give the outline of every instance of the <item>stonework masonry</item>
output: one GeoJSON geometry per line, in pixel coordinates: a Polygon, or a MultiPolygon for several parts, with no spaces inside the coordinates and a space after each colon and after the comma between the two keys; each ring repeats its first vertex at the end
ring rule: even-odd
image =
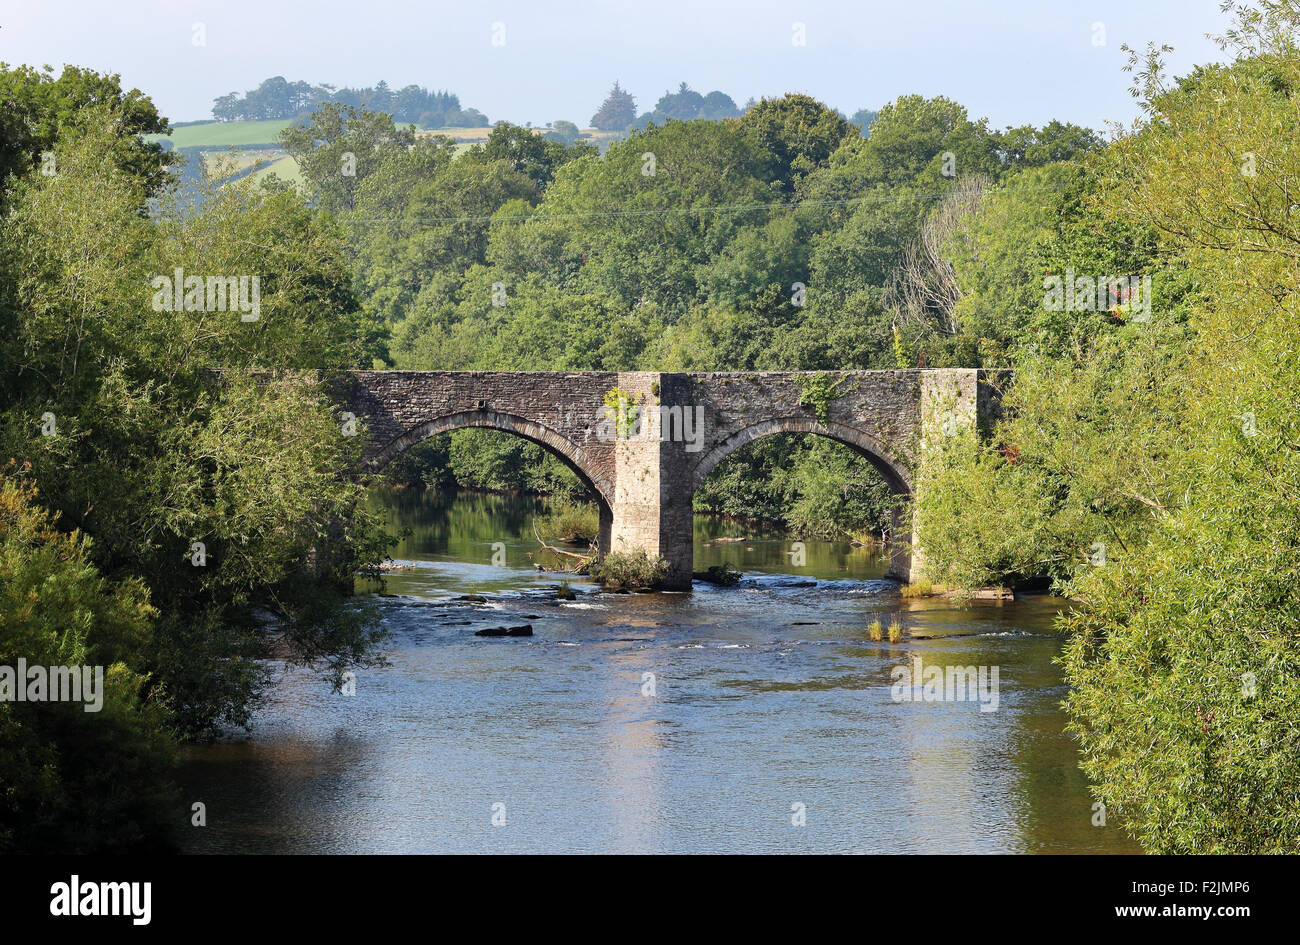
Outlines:
{"type": "MultiPolygon", "coordinates": [[[[1001,377],[975,368],[829,372],[459,372],[361,371],[348,373],[337,386],[338,405],[361,421],[366,442],[364,465],[375,471],[419,441],[445,431],[470,427],[505,430],[543,445],[574,470],[597,497],[601,510],[600,552],[644,550],[669,562],[668,588],[689,589],[693,564],[692,501],[694,493],[717,463],[748,443],[774,433],[813,433],[844,442],[869,459],[897,495],[910,496],[919,466],[941,437],[968,426],[987,427],[996,415],[1001,377]],[[830,382],[834,390],[819,418],[817,405],[804,401],[811,380],[830,382]],[[606,403],[620,400],[628,407],[621,425],[606,403]]],[[[905,511],[895,518],[891,572],[904,581],[919,577],[923,534],[916,535],[905,511]]]]}

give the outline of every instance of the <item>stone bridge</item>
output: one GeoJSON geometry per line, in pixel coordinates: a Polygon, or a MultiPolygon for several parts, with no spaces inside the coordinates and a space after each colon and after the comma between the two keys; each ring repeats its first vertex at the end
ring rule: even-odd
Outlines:
{"type": "MultiPolygon", "coordinates": [[[[643,550],[668,560],[670,588],[690,589],[693,561],[692,498],[710,471],[727,456],[756,439],[776,433],[818,434],[842,442],[868,458],[896,494],[910,496],[918,469],[938,437],[972,425],[986,427],[997,411],[998,391],[991,373],[973,369],[824,372],[482,372],[356,371],[343,376],[338,405],[364,423],[366,466],[374,472],[420,440],[451,430],[478,427],[507,431],[544,446],[574,471],[597,498],[601,521],[600,552],[643,550]]],[[[921,527],[914,541],[911,513],[904,503],[895,514],[890,572],[902,580],[915,580],[920,570],[921,527]]]]}

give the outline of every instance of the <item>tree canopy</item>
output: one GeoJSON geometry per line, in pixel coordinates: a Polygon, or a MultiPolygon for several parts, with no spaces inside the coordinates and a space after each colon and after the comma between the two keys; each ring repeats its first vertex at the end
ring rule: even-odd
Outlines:
{"type": "Polygon", "coordinates": [[[487,117],[476,109],[462,107],[458,97],[449,91],[431,91],[415,84],[394,90],[382,79],[376,86],[363,88],[338,88],[329,84],[312,85],[304,81],[289,82],[282,76],[274,76],[265,80],[256,88],[243,93],[231,92],[214,100],[212,115],[219,121],[297,118],[327,104],[386,113],[397,121],[428,128],[449,127],[483,127],[489,124],[487,117]]]}
{"type": "Polygon", "coordinates": [[[635,97],[626,92],[616,80],[608,95],[591,120],[591,126],[600,130],[611,131],[621,131],[631,125],[636,118],[635,97]]]}

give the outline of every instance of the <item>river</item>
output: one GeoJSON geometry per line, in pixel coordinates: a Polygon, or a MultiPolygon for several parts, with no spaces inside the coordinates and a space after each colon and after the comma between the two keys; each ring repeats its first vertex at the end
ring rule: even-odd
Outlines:
{"type": "Polygon", "coordinates": [[[788,537],[744,524],[696,517],[696,570],[726,562],[745,571],[741,586],[659,594],[609,594],[577,578],[574,601],[554,600],[557,576],[534,569],[531,519],[542,503],[532,498],[385,490],[372,495],[394,525],[411,531],[392,555],[411,568],[391,575],[379,603],[389,632],[388,667],[358,672],[354,696],[334,694],[317,675],[277,667],[279,682],[249,733],[185,749],[182,780],[188,803],[203,801],[208,825],[189,829],[185,845],[190,852],[288,853],[423,852],[824,852],[869,853],[1138,852],[1114,824],[1099,827],[1059,703],[1065,692],[1055,659],[1062,642],[1051,626],[1059,602],[1043,596],[1002,603],[903,599],[879,552],[842,543],[806,541],[801,566],[788,537]],[[914,666],[986,668],[985,700],[927,701],[924,687],[894,686],[893,668],[914,666]],[[902,640],[872,642],[865,627],[875,618],[900,625],[902,640]],[[476,628],[531,624],[532,637],[480,638],[476,628]]]}

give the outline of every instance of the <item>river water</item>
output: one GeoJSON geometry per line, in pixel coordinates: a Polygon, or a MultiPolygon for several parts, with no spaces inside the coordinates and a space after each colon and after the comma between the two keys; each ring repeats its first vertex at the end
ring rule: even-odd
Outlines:
{"type": "Polygon", "coordinates": [[[380,603],[390,635],[387,667],[357,673],[355,695],[338,695],[312,673],[285,670],[249,734],[186,749],[182,777],[188,803],[204,802],[208,826],[189,828],[186,845],[193,852],[851,852],[856,853],[1137,852],[1115,826],[1093,826],[1093,806],[1059,704],[1065,689],[1054,662],[1062,641],[1051,629],[1057,603],[1043,596],[1009,603],[903,599],[898,585],[885,579],[882,553],[841,543],[805,541],[802,565],[788,537],[748,525],[696,517],[696,570],[725,562],[745,571],[741,586],[659,594],[611,594],[574,579],[575,601],[555,600],[556,575],[536,571],[531,520],[542,504],[529,498],[405,491],[374,493],[395,528],[411,529],[393,556],[411,568],[391,575],[380,603]],[[985,689],[949,691],[950,701],[927,699],[938,687],[895,685],[894,667],[912,668],[985,667],[985,689]],[[875,618],[900,625],[902,640],[872,642],[866,627],[875,618]],[[533,637],[480,638],[478,628],[531,624],[533,637]]]}

